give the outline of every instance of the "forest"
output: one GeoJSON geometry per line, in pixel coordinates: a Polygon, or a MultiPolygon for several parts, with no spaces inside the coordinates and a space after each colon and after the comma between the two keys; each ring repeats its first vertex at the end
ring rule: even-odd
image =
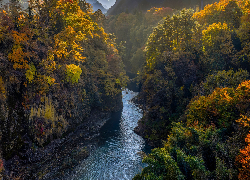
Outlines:
{"type": "MultiPolygon", "coordinates": [[[[39,149],[46,148],[54,141],[68,136],[83,124],[90,129],[89,119],[95,114],[116,112],[122,109],[122,92],[129,82],[137,83],[140,92],[132,101],[143,111],[143,115],[134,131],[145,139],[154,148],[148,155],[144,154],[143,163],[147,164],[140,173],[134,176],[133,180],[215,180],[250,180],[250,15],[250,0],[209,0],[195,1],[176,0],[172,3],[168,0],[158,0],[154,2],[122,0],[118,1],[104,15],[101,10],[93,11],[92,6],[84,0],[46,0],[42,1],[30,0],[28,8],[23,8],[18,0],[11,0],[9,4],[0,6],[0,176],[4,179],[43,179],[43,174],[32,174],[33,170],[18,167],[29,158],[39,149]],[[14,159],[20,159],[19,165],[13,165],[14,159]],[[128,77],[128,74],[133,74],[134,78],[128,77]]],[[[33,160],[30,164],[42,161],[44,157],[33,160]]]]}

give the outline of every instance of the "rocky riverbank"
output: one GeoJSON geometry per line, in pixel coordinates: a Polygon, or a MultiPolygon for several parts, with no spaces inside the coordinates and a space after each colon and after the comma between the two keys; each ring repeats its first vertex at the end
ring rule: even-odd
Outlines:
{"type": "Polygon", "coordinates": [[[87,157],[88,157],[90,151],[94,150],[96,146],[96,142],[92,139],[98,135],[100,129],[110,117],[111,113],[109,112],[92,111],[90,116],[85,121],[72,132],[63,138],[54,140],[44,147],[38,147],[26,136],[25,147],[19,156],[15,156],[8,161],[4,161],[5,171],[5,178],[8,179],[20,178],[21,179],[59,179],[65,174],[69,172],[69,170],[78,164],[78,162],[87,157]]]}
{"type": "Polygon", "coordinates": [[[143,111],[143,117],[138,121],[137,125],[134,129],[134,132],[140,136],[144,138],[144,139],[147,143],[149,145],[152,147],[157,147],[157,145],[155,141],[149,140],[151,139],[147,137],[146,130],[147,129],[146,122],[147,121],[146,118],[147,109],[145,104],[138,99],[138,96],[137,96],[132,99],[132,102],[143,111]]]}

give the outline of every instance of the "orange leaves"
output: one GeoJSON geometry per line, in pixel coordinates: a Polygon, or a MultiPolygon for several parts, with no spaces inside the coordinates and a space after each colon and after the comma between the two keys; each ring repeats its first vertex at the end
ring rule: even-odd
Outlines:
{"type": "Polygon", "coordinates": [[[21,33],[23,32],[12,31],[12,36],[14,41],[14,45],[12,49],[12,52],[8,54],[9,61],[14,62],[13,67],[15,70],[18,69],[28,69],[29,67],[28,62],[29,58],[30,60],[31,54],[32,53],[25,51],[24,47],[26,46],[29,39],[28,34],[29,36],[30,32],[24,33],[26,32],[21,33]]]}
{"type": "Polygon", "coordinates": [[[238,86],[236,90],[237,94],[237,98],[238,102],[237,107],[238,108],[240,112],[246,112],[246,111],[249,106],[250,100],[250,81],[245,81],[243,82],[238,86]]]}
{"type": "Polygon", "coordinates": [[[220,95],[225,101],[229,102],[233,100],[233,98],[229,96],[228,92],[226,90],[222,96],[222,94],[220,95]]]}
{"type": "MultiPolygon", "coordinates": [[[[247,137],[245,138],[245,141],[246,143],[250,144],[250,134],[247,135],[247,137]]],[[[249,156],[250,156],[250,153],[249,156]]],[[[250,150],[250,149],[249,149],[250,150]]],[[[249,152],[250,152],[250,151],[249,152]]],[[[249,160],[250,160],[250,159],[249,160]]]]}
{"type": "Polygon", "coordinates": [[[0,10],[0,18],[1,18],[0,22],[1,24],[0,29],[4,28],[9,29],[13,27],[13,23],[7,12],[4,10],[1,12],[0,10]]]}
{"type": "Polygon", "coordinates": [[[238,0],[237,2],[240,8],[241,8],[244,15],[249,15],[250,13],[250,1],[248,0],[238,0]]]}
{"type": "Polygon", "coordinates": [[[30,30],[26,28],[27,29],[22,29],[25,31],[23,32],[12,31],[12,36],[14,40],[14,43],[17,44],[24,44],[28,42],[29,38],[28,36],[32,35],[31,34],[30,30]]]}
{"type": "Polygon", "coordinates": [[[217,4],[218,3],[213,3],[215,4],[209,4],[206,6],[205,6],[204,10],[202,10],[199,12],[194,13],[193,17],[197,19],[199,23],[204,24],[204,23],[208,23],[208,20],[210,17],[211,16],[218,11],[217,4]]]}
{"type": "Polygon", "coordinates": [[[245,139],[245,141],[247,144],[247,146],[243,149],[240,150],[240,154],[236,157],[236,162],[239,162],[241,164],[241,168],[239,168],[239,174],[238,176],[239,180],[248,180],[250,177],[250,131],[249,133],[245,139]]]}
{"type": "Polygon", "coordinates": [[[211,95],[207,96],[202,96],[190,103],[187,116],[187,121],[189,125],[197,121],[202,124],[207,125],[212,121],[217,125],[224,126],[223,123],[228,127],[236,118],[240,118],[236,121],[245,126],[249,126],[250,119],[244,115],[238,114],[241,112],[246,114],[246,110],[250,105],[250,81],[245,81],[240,84],[236,90],[232,88],[217,88],[211,95]]]}
{"type": "Polygon", "coordinates": [[[239,119],[235,121],[238,122],[241,126],[246,127],[250,127],[250,118],[249,117],[245,115],[241,115],[240,119],[239,119]]]}
{"type": "MultiPolygon", "coordinates": [[[[228,127],[232,126],[235,119],[239,119],[235,121],[245,128],[250,128],[250,118],[246,113],[249,108],[250,104],[250,81],[244,81],[236,89],[230,88],[217,88],[211,95],[207,96],[202,96],[190,103],[187,116],[187,121],[189,125],[196,124],[198,123],[204,126],[207,126],[214,123],[217,128],[228,127]]],[[[250,131],[245,139],[246,144],[245,148],[240,150],[240,154],[236,158],[236,162],[240,164],[238,179],[242,180],[246,180],[250,178],[250,131]]]]}
{"type": "Polygon", "coordinates": [[[243,82],[238,86],[236,90],[239,92],[240,96],[243,96],[241,97],[239,98],[244,98],[242,97],[246,98],[246,95],[249,99],[250,95],[250,81],[245,81],[243,82]]]}
{"type": "Polygon", "coordinates": [[[29,57],[29,53],[24,52],[22,47],[20,46],[15,46],[12,51],[12,53],[9,53],[8,57],[10,61],[14,63],[13,67],[15,70],[18,69],[28,69],[29,67],[27,58],[29,57]]]}
{"type": "Polygon", "coordinates": [[[235,98],[235,93],[233,89],[231,88],[222,88],[224,89],[217,88],[211,95],[207,96],[202,96],[198,99],[190,103],[187,117],[187,121],[189,125],[195,123],[193,122],[199,121],[199,125],[200,124],[207,126],[212,122],[216,124],[215,125],[220,127],[229,126],[232,121],[234,120],[233,118],[235,115],[233,111],[232,110],[235,106],[236,101],[235,98]]]}

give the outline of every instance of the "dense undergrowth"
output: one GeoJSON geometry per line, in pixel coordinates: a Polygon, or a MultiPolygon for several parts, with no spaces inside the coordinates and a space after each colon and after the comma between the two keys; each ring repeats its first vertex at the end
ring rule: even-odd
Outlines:
{"type": "Polygon", "coordinates": [[[137,101],[143,106],[145,113],[138,126],[135,130],[146,138],[156,147],[143,161],[149,165],[141,173],[133,179],[235,179],[250,179],[249,156],[249,112],[250,102],[249,92],[250,88],[249,84],[250,40],[250,2],[243,0],[221,0],[220,2],[208,5],[203,10],[194,12],[190,9],[184,9],[164,18],[153,31],[148,39],[144,50],[145,56],[144,68],[139,72],[139,80],[142,86],[137,101]]]}
{"type": "MultiPolygon", "coordinates": [[[[104,15],[99,11],[93,12],[90,5],[84,1],[68,0],[30,1],[28,9],[21,7],[18,1],[12,0],[8,5],[1,7],[0,15],[0,107],[1,147],[3,158],[7,160],[20,153],[25,146],[25,142],[30,141],[37,146],[44,146],[54,139],[63,137],[69,132],[73,130],[88,117],[93,109],[101,111],[117,111],[122,107],[121,94],[121,88],[126,84],[127,78],[123,69],[123,64],[111,36],[103,31],[105,30],[99,25],[99,21],[104,15]]],[[[3,161],[0,159],[0,172],[3,168],[3,161]]]]}
{"type": "Polygon", "coordinates": [[[138,70],[140,70],[145,60],[145,56],[143,50],[143,49],[148,38],[153,29],[161,19],[166,16],[172,14],[174,10],[168,7],[158,8],[154,7],[145,12],[135,9],[134,13],[129,13],[123,12],[117,15],[108,15],[103,24],[105,31],[115,34],[117,47],[121,55],[126,71],[136,74],[138,70]]]}

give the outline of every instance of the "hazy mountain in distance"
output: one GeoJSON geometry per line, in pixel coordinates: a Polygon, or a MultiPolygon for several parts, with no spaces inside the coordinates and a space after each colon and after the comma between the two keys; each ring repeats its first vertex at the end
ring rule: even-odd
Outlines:
{"type": "Polygon", "coordinates": [[[206,4],[215,2],[217,0],[116,0],[115,4],[108,10],[107,14],[110,15],[114,15],[119,14],[123,12],[126,12],[130,13],[134,11],[135,9],[143,11],[145,11],[151,8],[152,7],[169,7],[175,9],[180,9],[185,7],[188,8],[193,8],[197,5],[200,7],[206,5],[206,4]]]}
{"type": "MultiPolygon", "coordinates": [[[[21,6],[22,6],[22,8],[26,9],[28,6],[28,0],[21,0],[19,1],[21,6]]],[[[9,0],[0,0],[0,7],[3,5],[5,5],[9,3],[11,1],[9,0]]]]}
{"type": "Polygon", "coordinates": [[[103,12],[101,13],[106,13],[107,12],[107,8],[106,10],[101,3],[99,1],[95,0],[87,0],[85,1],[89,3],[93,6],[93,10],[96,11],[99,9],[103,12]]]}
{"type": "Polygon", "coordinates": [[[134,9],[142,10],[143,11],[149,9],[154,3],[154,6],[156,6],[162,3],[163,0],[153,0],[155,1],[149,0],[117,0],[115,4],[108,10],[107,14],[112,15],[120,14],[122,12],[133,12],[134,9]]]}
{"type": "MultiPolygon", "coordinates": [[[[93,6],[93,10],[95,11],[99,9],[101,9],[102,12],[105,13],[107,12],[107,8],[103,8],[105,7],[98,1],[96,0],[87,0],[85,1],[89,3],[93,6]]],[[[21,0],[19,1],[23,8],[26,9],[28,6],[28,0],[21,0]]],[[[6,5],[4,4],[9,3],[10,0],[0,0],[0,6],[2,5],[6,5]]],[[[102,0],[103,2],[107,1],[108,3],[107,2],[107,6],[108,8],[108,5],[111,3],[108,1],[116,1],[114,0],[102,0]]]]}

